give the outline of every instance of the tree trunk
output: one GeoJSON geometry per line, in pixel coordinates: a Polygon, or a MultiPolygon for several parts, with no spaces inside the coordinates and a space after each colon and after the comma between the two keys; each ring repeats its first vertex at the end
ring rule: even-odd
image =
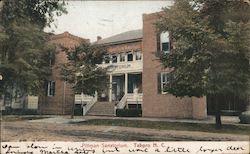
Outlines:
{"type": "Polygon", "coordinates": [[[71,114],[71,119],[74,119],[74,114],[75,106],[75,102],[73,101],[71,114]]]}
{"type": "Polygon", "coordinates": [[[216,124],[216,128],[219,129],[222,127],[221,119],[221,115],[220,106],[218,95],[215,95],[215,106],[216,110],[215,115],[216,124]]]}

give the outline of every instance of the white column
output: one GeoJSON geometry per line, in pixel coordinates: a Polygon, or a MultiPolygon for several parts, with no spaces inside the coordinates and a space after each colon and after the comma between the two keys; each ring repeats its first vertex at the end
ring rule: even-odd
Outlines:
{"type": "Polygon", "coordinates": [[[128,91],[128,73],[125,73],[125,95],[127,95],[128,91]]]}
{"type": "MultiPolygon", "coordinates": [[[[128,73],[125,73],[125,94],[127,97],[128,89],[128,73]]],[[[126,108],[128,108],[128,105],[126,100],[126,108]]]]}
{"type": "Polygon", "coordinates": [[[109,102],[112,102],[112,74],[110,74],[110,80],[109,93],[109,102]]]}

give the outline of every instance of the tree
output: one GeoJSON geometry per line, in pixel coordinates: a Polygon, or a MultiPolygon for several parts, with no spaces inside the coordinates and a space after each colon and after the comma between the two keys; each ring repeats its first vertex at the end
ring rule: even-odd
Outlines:
{"type": "MultiPolygon", "coordinates": [[[[156,24],[159,32],[168,31],[171,33],[171,38],[173,42],[173,47],[170,54],[162,54],[160,59],[165,67],[175,68],[171,71],[173,78],[170,84],[166,89],[168,92],[178,96],[195,96],[200,97],[206,95],[214,95],[218,99],[221,95],[230,94],[235,94],[241,96],[245,96],[249,88],[250,69],[249,65],[250,45],[250,4],[242,0],[237,1],[227,0],[176,0],[173,6],[163,9],[163,13],[160,15],[159,20],[156,24]]],[[[217,129],[221,127],[220,105],[217,99],[216,104],[216,123],[217,129]]]]}
{"type": "Polygon", "coordinates": [[[61,15],[62,13],[66,13],[64,1],[57,0],[53,1],[31,0],[5,0],[1,2],[0,15],[0,65],[0,73],[3,77],[3,79],[0,83],[0,94],[12,93],[15,92],[15,97],[20,96],[23,98],[29,93],[34,93],[36,94],[42,90],[47,79],[50,73],[50,65],[48,59],[51,59],[55,48],[47,44],[48,34],[43,31],[44,27],[50,25],[53,21],[55,15],[61,15]]]}
{"type": "MultiPolygon", "coordinates": [[[[107,51],[104,47],[96,44],[92,45],[89,43],[85,42],[76,47],[72,49],[68,49],[66,48],[62,49],[65,50],[68,59],[68,63],[64,64],[61,65],[61,78],[65,81],[73,85],[73,89],[75,93],[82,93],[88,95],[94,96],[96,91],[98,92],[102,92],[107,87],[108,79],[106,73],[107,69],[99,66],[103,60],[103,58],[107,51]]],[[[73,101],[72,113],[71,117],[73,118],[74,112],[74,103],[73,101]]]]}

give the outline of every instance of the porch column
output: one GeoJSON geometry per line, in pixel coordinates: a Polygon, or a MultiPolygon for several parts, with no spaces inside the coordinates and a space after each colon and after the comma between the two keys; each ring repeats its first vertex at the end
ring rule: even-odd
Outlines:
{"type": "Polygon", "coordinates": [[[109,89],[109,102],[112,102],[112,74],[110,74],[110,80],[109,84],[110,82],[109,86],[110,84],[109,89]]]}
{"type": "Polygon", "coordinates": [[[128,91],[128,73],[125,73],[125,95],[127,95],[128,91]]]}

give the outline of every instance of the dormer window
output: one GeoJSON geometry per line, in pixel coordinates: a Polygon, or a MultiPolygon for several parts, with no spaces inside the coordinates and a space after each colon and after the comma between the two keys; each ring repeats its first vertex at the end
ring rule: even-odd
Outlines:
{"type": "Polygon", "coordinates": [[[169,41],[170,43],[169,38],[169,32],[162,32],[160,35],[160,48],[163,53],[166,54],[170,52],[170,45],[169,41]]]}

